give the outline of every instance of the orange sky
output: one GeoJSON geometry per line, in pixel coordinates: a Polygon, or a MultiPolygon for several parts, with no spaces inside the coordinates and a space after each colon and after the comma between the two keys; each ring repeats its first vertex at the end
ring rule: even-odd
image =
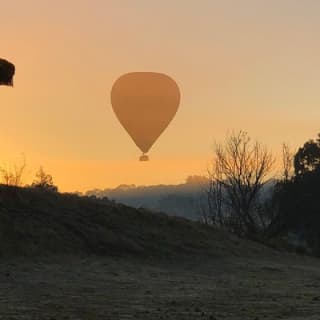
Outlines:
{"type": "Polygon", "coordinates": [[[319,106],[320,62],[320,2],[316,0],[232,0],[217,1],[169,0],[154,1],[146,0],[28,0],[11,0],[1,4],[0,20],[2,29],[0,47],[0,56],[15,62],[17,71],[14,89],[0,86],[1,125],[0,129],[1,145],[0,161],[4,163],[17,160],[22,152],[26,155],[28,168],[26,183],[41,164],[52,175],[62,191],[83,190],[116,186],[122,183],[149,184],[182,182],[187,175],[204,173],[214,139],[221,139],[229,129],[243,129],[277,151],[282,141],[287,141],[296,147],[319,132],[320,110],[319,106]],[[175,79],[180,87],[182,96],[180,108],[175,118],[150,151],[150,163],[137,162],[140,152],[120,125],[112,111],[110,100],[110,90],[114,81],[122,74],[134,71],[152,71],[166,73],[175,79]]]}

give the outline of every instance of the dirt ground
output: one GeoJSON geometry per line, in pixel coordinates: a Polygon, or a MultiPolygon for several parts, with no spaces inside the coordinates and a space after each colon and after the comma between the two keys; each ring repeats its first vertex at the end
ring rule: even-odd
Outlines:
{"type": "Polygon", "coordinates": [[[237,319],[241,320],[274,319],[320,319],[320,261],[302,256],[294,256],[278,253],[267,259],[246,259],[239,257],[225,259],[221,258],[183,258],[157,261],[128,258],[66,257],[58,257],[37,261],[15,259],[0,262],[0,319],[39,319],[43,320],[66,319],[177,319],[237,319]]]}

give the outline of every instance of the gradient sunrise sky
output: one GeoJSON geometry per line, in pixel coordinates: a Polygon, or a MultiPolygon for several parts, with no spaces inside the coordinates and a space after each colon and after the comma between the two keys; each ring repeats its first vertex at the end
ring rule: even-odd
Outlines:
{"type": "Polygon", "coordinates": [[[320,1],[316,0],[145,0],[12,0],[1,2],[0,18],[1,24],[0,56],[16,64],[15,88],[0,87],[1,124],[0,129],[1,144],[0,163],[18,161],[21,153],[27,155],[27,183],[41,164],[51,174],[62,191],[85,190],[95,188],[113,187],[123,183],[150,184],[182,182],[188,174],[204,174],[211,155],[212,141],[222,139],[227,131],[242,129],[277,151],[284,140],[296,147],[319,132],[320,110],[320,1]],[[174,120],[149,152],[151,161],[142,163],[137,160],[141,153],[121,126],[112,111],[110,100],[110,91],[113,83],[122,74],[135,71],[152,71],[166,73],[175,79],[180,87],[182,96],[180,108],[174,120]]]}

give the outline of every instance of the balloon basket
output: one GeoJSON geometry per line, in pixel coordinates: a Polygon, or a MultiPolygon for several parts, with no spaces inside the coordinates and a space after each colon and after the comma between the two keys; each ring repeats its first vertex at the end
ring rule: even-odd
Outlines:
{"type": "Polygon", "coordinates": [[[141,156],[140,156],[139,160],[142,161],[149,161],[149,159],[148,155],[144,154],[141,156]]]}
{"type": "Polygon", "coordinates": [[[4,80],[0,81],[0,85],[9,86],[13,87],[13,80],[11,79],[9,80],[4,80]]]}
{"type": "Polygon", "coordinates": [[[13,77],[15,73],[15,66],[10,62],[4,59],[0,59],[0,85],[11,86],[13,86],[13,77]]]}

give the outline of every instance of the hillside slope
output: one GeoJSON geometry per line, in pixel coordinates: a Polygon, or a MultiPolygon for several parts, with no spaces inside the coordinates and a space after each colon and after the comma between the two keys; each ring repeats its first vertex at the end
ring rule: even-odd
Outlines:
{"type": "Polygon", "coordinates": [[[131,254],[149,256],[166,256],[172,254],[192,253],[192,252],[209,254],[214,256],[218,255],[247,254],[261,252],[261,246],[250,242],[240,241],[235,237],[225,233],[182,218],[170,217],[165,214],[151,212],[144,209],[136,209],[115,203],[111,201],[73,195],[53,193],[32,189],[0,186],[0,255],[30,255],[69,254],[85,253],[103,255],[116,255],[131,254]]]}

